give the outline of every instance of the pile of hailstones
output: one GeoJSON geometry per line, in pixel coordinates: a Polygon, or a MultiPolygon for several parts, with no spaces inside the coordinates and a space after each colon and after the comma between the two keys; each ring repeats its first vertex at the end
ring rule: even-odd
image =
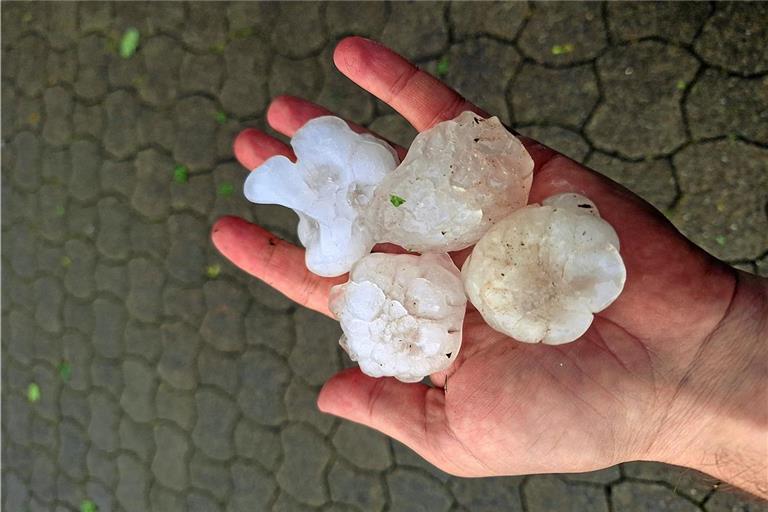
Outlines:
{"type": "Polygon", "coordinates": [[[392,376],[409,383],[449,367],[459,354],[467,297],[490,326],[520,342],[560,344],[576,340],[589,328],[595,314],[611,304],[622,291],[626,275],[616,234],[588,198],[573,193],[551,196],[540,204],[527,205],[534,163],[522,143],[494,117],[486,119],[467,111],[418,135],[401,163],[392,147],[371,135],[355,133],[343,120],[331,116],[316,118],[300,129],[291,140],[296,163],[283,156],[274,156],[249,175],[245,183],[245,196],[254,203],[283,205],[294,210],[299,217],[298,236],[305,248],[307,269],[321,276],[337,276],[350,272],[348,281],[331,289],[329,307],[343,327],[341,346],[368,376],[392,376]],[[370,253],[376,243],[390,242],[416,254],[370,253]],[[475,246],[460,272],[447,253],[475,246]]]}

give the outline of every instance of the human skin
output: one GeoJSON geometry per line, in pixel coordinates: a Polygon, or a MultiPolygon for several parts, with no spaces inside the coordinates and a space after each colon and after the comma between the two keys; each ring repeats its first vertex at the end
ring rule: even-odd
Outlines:
{"type": "MultiPolygon", "coordinates": [[[[372,379],[354,368],[340,372],[324,385],[318,397],[319,410],[372,427],[402,442],[444,471],[461,476],[487,476],[591,471],[634,459],[659,461],[697,469],[761,497],[768,497],[768,280],[740,272],[704,252],[680,234],[658,211],[627,189],[539,143],[522,138],[536,165],[529,203],[562,192],[577,192],[590,198],[618,234],[628,275],[624,291],[610,307],[598,314],[589,330],[578,341],[560,346],[520,343],[488,327],[476,310],[470,307],[465,318],[463,345],[457,361],[448,370],[430,376],[434,385],[405,384],[392,378],[372,379]]],[[[420,132],[467,109],[487,115],[448,87],[376,42],[353,36],[340,41],[333,56],[337,68],[358,85],[390,105],[420,132]]],[[[301,305],[328,315],[329,288],[347,279],[317,277],[305,269],[303,250],[240,218],[224,217],[215,224],[211,237],[218,250],[235,264],[301,305]]],[[[330,112],[299,98],[277,97],[270,106],[266,118],[273,129],[289,137],[310,118],[330,112]]],[[[251,128],[238,135],[233,149],[245,168],[253,169],[275,153],[293,157],[289,145],[251,128]]],[[[460,266],[467,250],[452,255],[460,266]]],[[[377,250],[398,251],[394,246],[380,246],[377,250]]]]}

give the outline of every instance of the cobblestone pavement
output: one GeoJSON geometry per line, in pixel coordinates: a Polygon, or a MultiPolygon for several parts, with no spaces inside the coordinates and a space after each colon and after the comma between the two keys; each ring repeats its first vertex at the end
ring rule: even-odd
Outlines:
{"type": "Polygon", "coordinates": [[[278,4],[2,3],[2,191],[3,505],[7,511],[71,510],[190,511],[242,510],[611,511],[766,510],[716,488],[703,476],[655,463],[631,463],[590,474],[463,480],[440,473],[404,447],[377,434],[317,413],[313,399],[324,380],[346,364],[337,347],[337,324],[298,307],[224,262],[207,241],[210,224],[222,214],[238,214],[292,239],[296,218],[281,208],[249,206],[239,192],[245,174],[231,154],[232,136],[245,125],[262,126],[268,98],[285,92],[313,99],[406,144],[414,132],[387,107],[367,96],[333,70],[330,55],[337,38],[354,33],[376,37],[415,60],[515,126],[620,181],[659,206],[687,234],[712,253],[748,271],[768,274],[768,168],[768,6],[764,4],[584,4],[290,3],[278,4]],[[136,27],[142,36],[137,54],[125,60],[116,51],[125,28],[136,27]]]}

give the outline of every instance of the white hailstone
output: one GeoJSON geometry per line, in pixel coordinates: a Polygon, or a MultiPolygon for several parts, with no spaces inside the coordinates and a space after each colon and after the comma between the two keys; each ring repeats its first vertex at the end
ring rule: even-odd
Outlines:
{"type": "Polygon", "coordinates": [[[393,376],[404,382],[415,382],[430,374],[446,369],[456,358],[460,347],[466,300],[459,271],[447,254],[433,254],[415,255],[375,253],[364,257],[353,266],[347,283],[332,288],[329,305],[331,310],[340,322],[343,332],[340,343],[352,360],[357,361],[362,371],[372,377],[393,376]]]}
{"type": "Polygon", "coordinates": [[[395,151],[386,143],[368,134],[358,134],[351,130],[344,120],[331,116],[323,116],[311,120],[296,132],[290,142],[297,157],[296,164],[283,156],[271,157],[247,176],[244,187],[245,195],[253,203],[282,205],[293,209],[299,216],[298,235],[301,242],[306,248],[306,264],[310,271],[322,276],[337,276],[349,271],[353,263],[369,252],[374,244],[374,236],[361,214],[370,206],[374,190],[385,175],[396,167],[398,162],[395,151]]]}
{"type": "Polygon", "coordinates": [[[534,204],[516,211],[496,224],[483,236],[462,268],[462,276],[469,299],[491,327],[520,341],[529,343],[562,344],[577,340],[591,325],[593,314],[607,308],[621,293],[626,279],[626,271],[619,250],[619,240],[613,228],[600,217],[596,207],[590,200],[577,194],[561,194],[546,199],[541,206],[534,204]]]}
{"type": "Polygon", "coordinates": [[[514,210],[526,205],[532,179],[533,161],[521,142],[503,126],[497,117],[486,119],[467,111],[452,120],[442,122],[416,136],[404,160],[395,171],[387,175],[376,190],[372,215],[379,228],[378,241],[391,242],[415,252],[443,252],[459,250],[474,244],[490,226],[514,210]]]}

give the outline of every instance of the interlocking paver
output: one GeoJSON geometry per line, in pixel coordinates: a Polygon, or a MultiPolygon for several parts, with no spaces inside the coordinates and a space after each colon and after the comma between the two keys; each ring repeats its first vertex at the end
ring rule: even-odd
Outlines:
{"type": "Polygon", "coordinates": [[[704,2],[633,2],[617,1],[607,3],[607,15],[609,28],[614,37],[623,41],[635,40],[647,37],[658,37],[681,43],[691,43],[709,15],[712,7],[704,2]]]}
{"type": "MultiPolygon", "coordinates": [[[[600,512],[606,512],[610,510],[608,498],[603,488],[593,486],[570,484],[554,476],[534,476],[529,479],[522,488],[529,512],[542,512],[552,510],[575,512],[585,510],[600,512]]],[[[615,510],[625,510],[620,507],[615,510]]]]}
{"type": "Polygon", "coordinates": [[[763,43],[768,35],[768,29],[764,22],[768,14],[768,7],[764,4],[754,4],[724,3],[717,6],[714,15],[707,20],[700,36],[695,42],[694,47],[699,55],[708,63],[725,68],[736,73],[753,74],[768,71],[768,51],[763,43]]]}
{"type": "Polygon", "coordinates": [[[197,391],[195,395],[197,416],[197,421],[191,436],[197,449],[209,457],[216,460],[227,460],[232,457],[234,453],[232,440],[233,432],[238,414],[237,407],[234,401],[225,394],[205,388],[197,391]]]}
{"type": "Polygon", "coordinates": [[[502,478],[486,478],[484,479],[451,479],[450,488],[457,501],[468,510],[480,512],[491,512],[499,510],[516,511],[524,511],[519,488],[520,479],[502,478]]]}
{"type": "Polygon", "coordinates": [[[385,470],[390,466],[391,462],[389,443],[386,437],[379,433],[354,423],[344,422],[339,427],[334,434],[333,444],[339,454],[353,464],[361,468],[373,470],[385,470]]]}
{"type": "Polygon", "coordinates": [[[386,503],[386,494],[381,481],[378,477],[367,473],[356,471],[352,466],[338,459],[329,471],[328,480],[331,496],[335,502],[353,505],[362,510],[374,512],[382,510],[386,503]]]}
{"type": "Polygon", "coordinates": [[[661,210],[670,209],[677,195],[677,188],[672,167],[668,159],[651,159],[641,162],[628,162],[601,152],[595,151],[585,163],[598,171],[628,188],[661,210]]]}
{"type": "Polygon", "coordinates": [[[451,507],[453,500],[447,488],[441,485],[438,480],[431,478],[420,472],[409,468],[396,468],[393,472],[389,473],[386,477],[390,498],[390,505],[395,510],[447,511],[451,507]]]}
{"type": "Polygon", "coordinates": [[[310,427],[300,424],[290,424],[282,430],[281,435],[284,451],[284,457],[280,468],[277,473],[277,479],[281,488],[303,503],[318,506],[323,504],[328,499],[324,481],[324,469],[331,455],[331,451],[319,433],[310,427]]]}
{"type": "Polygon", "coordinates": [[[615,510],[624,510],[630,507],[639,512],[651,511],[670,512],[692,512],[698,510],[695,504],[677,495],[670,489],[659,484],[650,483],[632,482],[627,481],[618,484],[613,487],[611,498],[615,510]]]}

